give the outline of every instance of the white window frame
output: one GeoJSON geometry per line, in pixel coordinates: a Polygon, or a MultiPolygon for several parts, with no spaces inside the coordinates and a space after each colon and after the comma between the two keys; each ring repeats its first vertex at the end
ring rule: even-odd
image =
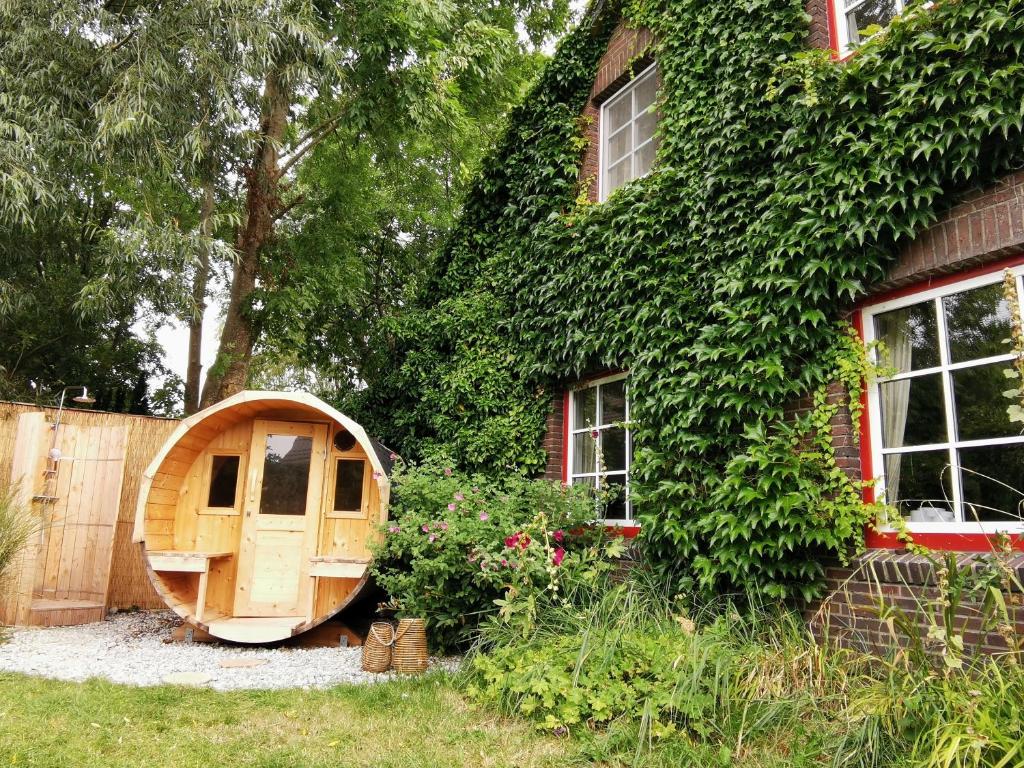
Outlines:
{"type": "MultiPolygon", "coordinates": [[[[927,301],[935,303],[940,365],[870,381],[867,388],[867,413],[869,420],[872,469],[876,499],[883,500],[885,496],[884,455],[917,452],[947,449],[954,512],[959,519],[955,522],[905,522],[910,532],[969,534],[1024,533],[1024,522],[966,520],[963,513],[960,468],[957,449],[983,446],[1024,444],[1024,435],[976,440],[954,440],[956,427],[952,394],[952,372],[966,368],[1016,360],[1016,353],[1011,353],[957,363],[950,363],[945,315],[940,304],[943,297],[976,288],[1002,283],[1007,269],[992,272],[863,307],[862,312],[864,342],[870,346],[876,341],[874,317],[879,314],[927,301]],[[908,447],[883,449],[879,384],[937,373],[942,375],[947,438],[945,442],[908,447]]],[[[1024,312],[1024,264],[1009,268],[1016,279],[1018,302],[1024,312]]],[[[887,526],[882,530],[895,531],[895,527],[887,526]]],[[[878,362],[876,350],[871,355],[878,362]]]]}
{"type": "MultiPolygon", "coordinates": [[[[581,383],[569,390],[568,412],[566,416],[568,424],[567,434],[569,443],[565,448],[567,458],[566,469],[566,482],[571,485],[578,480],[586,479],[592,482],[594,478],[604,475],[622,476],[625,480],[625,491],[626,517],[622,519],[601,519],[600,522],[608,526],[639,527],[633,515],[631,494],[632,442],[632,430],[629,425],[630,417],[630,391],[626,373],[619,373],[581,383]],[[615,425],[576,425],[575,421],[577,393],[618,381],[625,381],[626,433],[625,469],[605,472],[598,465],[593,473],[573,473],[575,436],[582,433],[589,433],[595,429],[603,431],[615,425]]],[[[600,403],[597,402],[597,412],[600,416],[600,403]]]]}
{"type": "MultiPolygon", "coordinates": [[[[847,14],[870,0],[858,0],[847,6],[848,0],[830,0],[833,12],[838,40],[839,54],[844,57],[853,52],[855,45],[851,39],[850,31],[847,14]]],[[[907,5],[907,0],[895,0],[896,17],[903,13],[907,5]]]]}
{"type": "MultiPolygon", "coordinates": [[[[625,98],[633,99],[638,85],[649,77],[656,77],[656,63],[652,63],[611,97],[601,104],[599,122],[598,199],[603,202],[614,190],[609,190],[607,179],[608,171],[606,154],[608,141],[616,134],[624,130],[633,130],[640,115],[636,112],[634,100],[631,119],[610,135],[607,131],[608,120],[607,115],[610,108],[625,98]]],[[[634,146],[629,154],[619,162],[629,161],[632,165],[634,157],[640,149],[653,142],[656,138],[653,136],[638,146],[634,146]]],[[[641,176],[631,178],[615,189],[618,189],[641,176]]]]}

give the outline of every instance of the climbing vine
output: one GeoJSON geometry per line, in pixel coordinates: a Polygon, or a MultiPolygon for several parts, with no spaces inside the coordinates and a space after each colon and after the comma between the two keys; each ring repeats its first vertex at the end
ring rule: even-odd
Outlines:
{"type": "Polygon", "coordinates": [[[708,590],[757,587],[782,596],[811,596],[820,583],[822,555],[845,552],[872,511],[838,465],[831,444],[831,419],[840,405],[824,395],[826,384],[840,378],[856,391],[864,368],[851,350],[861,348],[834,319],[890,266],[896,252],[954,202],[958,194],[1023,164],[1024,0],[945,0],[926,10],[916,4],[845,63],[806,53],[807,18],[801,0],[748,0],[743,3],[708,3],[701,0],[634,0],[607,4],[566,40],[497,143],[416,306],[387,331],[394,353],[393,371],[351,405],[397,448],[411,456],[445,447],[471,470],[538,472],[543,467],[543,423],[557,388],[591,371],[614,367],[629,370],[635,445],[635,493],[647,555],[680,578],[708,590]],[[653,29],[660,82],[658,159],[655,171],[596,205],[580,202],[581,114],[611,30],[620,16],[653,29]],[[808,395],[815,401],[805,415],[787,416],[787,408],[808,395]]]}

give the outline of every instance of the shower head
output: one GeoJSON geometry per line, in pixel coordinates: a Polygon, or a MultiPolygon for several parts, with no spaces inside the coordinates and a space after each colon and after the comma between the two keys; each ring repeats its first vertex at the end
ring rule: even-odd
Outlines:
{"type": "Polygon", "coordinates": [[[96,402],[95,398],[89,395],[87,387],[82,387],[82,394],[78,396],[73,397],[72,400],[77,403],[84,404],[93,404],[96,402]]]}

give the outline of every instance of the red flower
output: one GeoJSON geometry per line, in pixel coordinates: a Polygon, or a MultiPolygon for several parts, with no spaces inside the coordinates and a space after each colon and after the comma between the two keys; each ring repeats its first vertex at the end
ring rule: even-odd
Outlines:
{"type": "Polygon", "coordinates": [[[565,534],[563,530],[558,530],[554,532],[553,537],[557,543],[562,544],[565,538],[565,534]]]}
{"type": "Polygon", "coordinates": [[[560,566],[564,558],[565,554],[565,550],[559,547],[555,552],[552,559],[552,563],[556,566],[560,566]]]}
{"type": "Polygon", "coordinates": [[[516,547],[519,541],[520,534],[518,533],[514,535],[506,538],[504,543],[507,548],[512,548],[516,547]]]}

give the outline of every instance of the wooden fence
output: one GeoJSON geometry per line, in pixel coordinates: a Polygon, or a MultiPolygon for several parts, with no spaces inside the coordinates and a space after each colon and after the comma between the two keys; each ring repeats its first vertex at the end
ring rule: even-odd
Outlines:
{"type": "MultiPolygon", "coordinates": [[[[47,561],[32,574],[34,592],[37,597],[97,594],[99,588],[91,582],[98,578],[106,579],[106,608],[163,608],[164,604],[151,585],[138,547],[131,542],[136,501],[143,471],[178,422],[167,419],[90,411],[66,407],[60,420],[70,428],[62,439],[70,441],[62,451],[72,458],[77,452],[82,460],[73,462],[52,490],[53,500],[37,499],[35,506],[51,504],[54,517],[60,521],[81,519],[84,524],[48,531],[46,546],[40,557],[47,561]],[[66,565],[52,566],[53,552],[63,534],[82,537],[80,550],[89,554],[69,572],[66,565]],[[109,571],[93,556],[96,551],[109,551],[109,571]],[[83,499],[75,510],[66,509],[71,494],[83,499]],[[116,519],[110,506],[112,499],[118,498],[116,519]],[[104,536],[113,535],[112,545],[104,536]]],[[[46,463],[44,450],[41,456],[19,456],[25,447],[16,448],[19,422],[24,414],[42,414],[41,428],[48,435],[58,409],[20,403],[0,402],[0,483],[6,483],[18,461],[35,476],[46,463]]],[[[40,435],[36,435],[31,453],[39,453],[40,435]]],[[[46,496],[37,489],[32,491],[29,496],[46,496]]],[[[28,444],[23,433],[22,446],[28,444]]]]}

